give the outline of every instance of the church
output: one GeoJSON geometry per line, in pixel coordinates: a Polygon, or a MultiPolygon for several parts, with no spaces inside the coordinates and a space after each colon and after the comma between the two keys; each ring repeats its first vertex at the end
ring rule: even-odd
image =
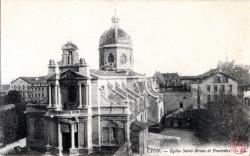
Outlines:
{"type": "Polygon", "coordinates": [[[152,81],[144,75],[133,71],[133,50],[131,36],[118,26],[119,20],[116,16],[111,18],[112,24],[110,28],[101,35],[99,42],[99,70],[89,69],[89,66],[84,58],[80,58],[77,45],[69,41],[61,47],[62,53],[62,58],[57,64],[53,59],[49,60],[48,71],[46,79],[48,85],[47,90],[47,102],[28,104],[26,109],[28,129],[27,142],[27,147],[32,151],[40,151],[53,154],[68,153],[74,154],[79,153],[91,154],[92,153],[108,153],[112,155],[130,155],[134,153],[144,154],[146,152],[147,142],[148,126],[159,123],[164,113],[162,96],[156,92],[152,86],[152,81]]]}

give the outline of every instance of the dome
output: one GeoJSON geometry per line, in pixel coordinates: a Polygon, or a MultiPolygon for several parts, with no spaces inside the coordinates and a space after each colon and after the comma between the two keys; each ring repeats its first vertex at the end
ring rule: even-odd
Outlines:
{"type": "Polygon", "coordinates": [[[64,50],[74,50],[72,51],[78,50],[78,47],[70,41],[67,42],[67,43],[63,45],[61,49],[64,50]]]}
{"type": "Polygon", "coordinates": [[[112,20],[112,24],[113,24],[111,28],[103,33],[100,38],[99,45],[99,47],[102,47],[106,45],[115,44],[124,44],[130,47],[132,47],[132,41],[130,35],[127,33],[122,29],[118,27],[118,23],[119,19],[115,17],[113,17],[112,20]]]}

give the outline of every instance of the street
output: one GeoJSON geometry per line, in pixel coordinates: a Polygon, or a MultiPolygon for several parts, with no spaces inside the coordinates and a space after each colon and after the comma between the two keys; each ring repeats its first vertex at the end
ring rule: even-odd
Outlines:
{"type": "Polygon", "coordinates": [[[160,134],[168,136],[174,136],[179,137],[181,138],[179,144],[181,145],[198,146],[200,145],[200,139],[195,136],[194,131],[187,129],[174,129],[168,128],[170,129],[164,129],[160,134]]]}
{"type": "Polygon", "coordinates": [[[148,141],[148,145],[149,147],[160,148],[166,148],[180,146],[199,146],[201,143],[199,139],[200,138],[197,138],[192,130],[186,129],[176,129],[168,128],[170,129],[165,129],[161,132],[157,134],[158,133],[149,133],[148,141]]]}

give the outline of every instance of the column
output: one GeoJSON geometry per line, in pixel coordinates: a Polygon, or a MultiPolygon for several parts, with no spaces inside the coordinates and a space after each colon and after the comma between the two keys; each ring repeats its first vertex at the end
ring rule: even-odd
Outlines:
{"type": "Polygon", "coordinates": [[[78,84],[79,88],[79,104],[78,108],[82,108],[82,94],[81,90],[82,86],[81,88],[82,84],[80,83],[78,84]]]}
{"type": "Polygon", "coordinates": [[[49,84],[49,106],[47,107],[52,107],[52,105],[51,102],[52,104],[51,99],[51,93],[52,95],[51,88],[51,84],[49,84]]]}
{"type": "Polygon", "coordinates": [[[85,137],[84,139],[85,135],[85,128],[84,130],[85,126],[84,123],[80,122],[78,124],[78,147],[79,149],[83,149],[85,145],[85,137]]]}
{"type": "Polygon", "coordinates": [[[58,109],[61,110],[61,96],[60,87],[60,83],[58,86],[58,109]]]}
{"type": "Polygon", "coordinates": [[[56,79],[55,90],[55,107],[57,107],[58,103],[58,81],[56,79]]]}
{"type": "Polygon", "coordinates": [[[127,119],[125,129],[126,127],[126,131],[127,143],[127,148],[129,155],[131,155],[130,151],[131,153],[130,148],[130,124],[129,115],[127,115],[127,119]]]}
{"type": "Polygon", "coordinates": [[[74,130],[74,125],[76,125],[72,123],[71,125],[70,123],[71,127],[71,146],[70,150],[74,150],[75,148],[75,138],[74,133],[75,135],[74,130]]]}
{"type": "Polygon", "coordinates": [[[62,136],[61,129],[61,125],[62,124],[58,123],[58,144],[59,156],[62,152],[63,147],[62,144],[62,136]]]}
{"type": "Polygon", "coordinates": [[[48,118],[47,123],[47,143],[46,147],[47,149],[51,147],[50,144],[50,121],[48,118]]]}
{"type": "Polygon", "coordinates": [[[85,87],[86,98],[85,105],[88,106],[89,104],[89,84],[86,84],[85,87]]]}

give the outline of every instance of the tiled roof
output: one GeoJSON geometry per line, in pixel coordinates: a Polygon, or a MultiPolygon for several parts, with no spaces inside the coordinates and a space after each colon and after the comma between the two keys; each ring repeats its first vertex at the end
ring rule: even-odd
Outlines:
{"type": "Polygon", "coordinates": [[[131,128],[132,130],[140,128],[138,129],[143,130],[147,128],[148,126],[148,124],[144,122],[139,121],[135,121],[131,123],[131,128]]]}
{"type": "Polygon", "coordinates": [[[230,75],[227,74],[217,69],[210,69],[210,70],[202,74],[195,76],[180,76],[180,79],[183,80],[199,80],[197,79],[203,80],[217,73],[219,73],[231,78],[235,80],[235,78],[230,75]]]}
{"type": "Polygon", "coordinates": [[[177,73],[162,73],[162,76],[166,79],[164,80],[173,79],[178,79],[179,78],[179,74],[177,73]]]}
{"type": "Polygon", "coordinates": [[[201,78],[202,77],[196,76],[180,76],[180,80],[196,80],[201,78]]]}
{"type": "Polygon", "coordinates": [[[30,83],[30,84],[36,81],[46,81],[46,76],[31,77],[26,77],[23,76],[19,77],[11,82],[12,83],[18,79],[20,79],[18,78],[22,79],[28,83],[30,83]]]}

